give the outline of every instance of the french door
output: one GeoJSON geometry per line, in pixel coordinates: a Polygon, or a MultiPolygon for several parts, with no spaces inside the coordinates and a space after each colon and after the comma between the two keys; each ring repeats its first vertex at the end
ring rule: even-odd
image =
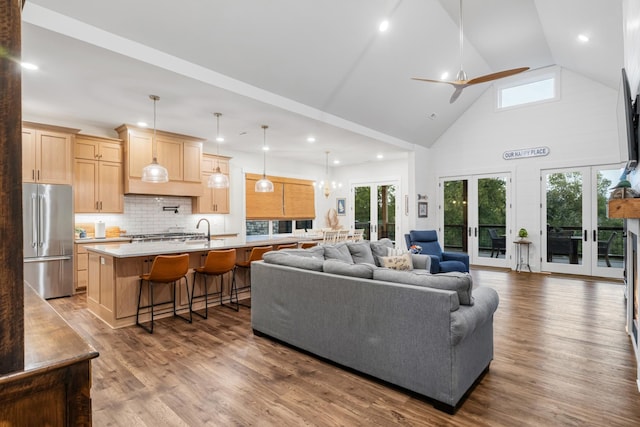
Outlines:
{"type": "Polygon", "coordinates": [[[607,218],[607,202],[612,188],[619,180],[621,169],[617,165],[546,170],[542,171],[541,177],[542,199],[542,240],[542,270],[552,272],[622,278],[624,265],[623,219],[607,218]]]}
{"type": "Polygon", "coordinates": [[[513,245],[513,236],[510,227],[510,189],[511,181],[510,172],[463,177],[443,178],[440,182],[440,228],[439,233],[443,250],[465,252],[469,254],[471,264],[501,267],[508,267],[513,245]]]}
{"type": "Polygon", "coordinates": [[[353,229],[364,229],[364,239],[374,241],[384,238],[388,238],[395,242],[400,225],[397,220],[399,207],[396,199],[398,184],[394,181],[388,182],[381,182],[354,184],[351,189],[351,193],[354,219],[353,229]]]}

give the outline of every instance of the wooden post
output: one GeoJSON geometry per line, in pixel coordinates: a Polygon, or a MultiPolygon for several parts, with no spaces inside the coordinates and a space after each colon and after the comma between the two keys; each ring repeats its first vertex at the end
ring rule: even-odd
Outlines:
{"type": "Polygon", "coordinates": [[[21,158],[22,149],[21,142],[21,68],[19,62],[21,55],[21,14],[22,0],[0,0],[0,201],[0,310],[0,375],[23,370],[24,366],[24,318],[23,307],[24,295],[23,272],[23,258],[21,158]]]}

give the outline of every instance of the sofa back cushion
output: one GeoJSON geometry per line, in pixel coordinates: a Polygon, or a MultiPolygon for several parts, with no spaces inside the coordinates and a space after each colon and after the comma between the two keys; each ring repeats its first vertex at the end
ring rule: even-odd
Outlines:
{"type": "Polygon", "coordinates": [[[342,242],[334,245],[323,245],[324,251],[324,255],[325,259],[335,259],[343,261],[352,265],[354,262],[346,242],[342,242]]]}
{"type": "Polygon", "coordinates": [[[324,259],[308,256],[302,256],[282,250],[280,251],[274,251],[268,252],[263,255],[263,259],[265,263],[282,265],[321,272],[323,268],[324,259]]]}
{"type": "Polygon", "coordinates": [[[329,273],[360,278],[369,279],[373,279],[373,271],[377,268],[374,264],[366,263],[361,263],[351,264],[335,259],[329,259],[324,261],[323,270],[325,273],[329,273]]]}
{"type": "Polygon", "coordinates": [[[347,242],[347,246],[351,255],[353,262],[356,264],[366,263],[371,264],[375,264],[375,260],[371,249],[369,241],[361,241],[359,242],[347,242]]]}
{"type": "Polygon", "coordinates": [[[382,257],[386,257],[388,253],[388,248],[393,248],[394,246],[392,241],[388,238],[384,238],[377,241],[371,241],[370,246],[375,262],[376,266],[382,266],[380,258],[382,257]]]}
{"type": "Polygon", "coordinates": [[[324,248],[321,246],[315,246],[315,247],[304,249],[281,249],[279,252],[287,253],[293,255],[304,256],[302,257],[316,258],[324,260],[324,248]]]}
{"type": "Polygon", "coordinates": [[[406,271],[400,271],[388,269],[376,269],[373,273],[374,280],[378,280],[422,286],[439,289],[455,291],[458,295],[459,303],[463,305],[473,305],[474,302],[472,294],[473,283],[471,277],[468,273],[463,273],[455,272],[436,274],[429,274],[425,271],[420,270],[406,271]]]}

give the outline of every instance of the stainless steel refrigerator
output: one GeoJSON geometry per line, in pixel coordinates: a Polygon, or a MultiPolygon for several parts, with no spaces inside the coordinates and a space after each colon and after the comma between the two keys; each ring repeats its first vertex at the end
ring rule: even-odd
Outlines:
{"type": "Polygon", "coordinates": [[[24,279],[45,299],[71,295],[73,291],[73,205],[72,187],[68,185],[38,184],[23,183],[23,227],[24,279]]]}

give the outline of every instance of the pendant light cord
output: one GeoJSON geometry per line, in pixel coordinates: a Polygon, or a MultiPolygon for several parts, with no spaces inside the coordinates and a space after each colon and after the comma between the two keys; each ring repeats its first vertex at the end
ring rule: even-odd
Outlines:
{"type": "Polygon", "coordinates": [[[262,125],[264,135],[263,136],[263,179],[267,178],[266,177],[266,129],[269,127],[266,125],[262,125]]]}

